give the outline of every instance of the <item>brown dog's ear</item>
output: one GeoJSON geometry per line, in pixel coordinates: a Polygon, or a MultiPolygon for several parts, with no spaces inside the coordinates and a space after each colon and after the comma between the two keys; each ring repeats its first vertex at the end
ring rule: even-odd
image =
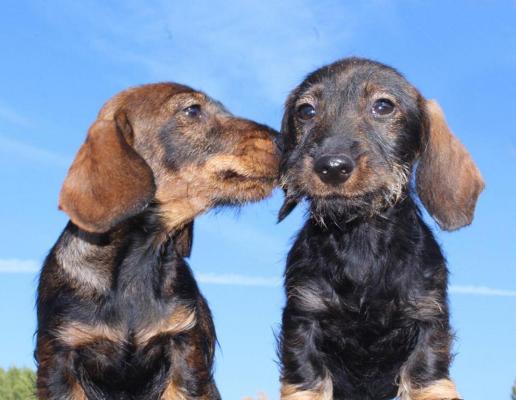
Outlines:
{"type": "Polygon", "coordinates": [[[103,232],[107,231],[123,220],[140,212],[146,207],[153,197],[155,192],[155,185],[152,171],[140,155],[132,148],[133,132],[125,113],[118,113],[113,120],[98,120],[91,127],[85,142],[80,149],[69,170],[60,193],[59,208],[68,214],[73,223],[85,230],[92,232],[103,232]]]}
{"type": "Polygon", "coordinates": [[[467,150],[453,134],[448,127],[443,112],[437,102],[429,99],[426,103],[426,114],[428,118],[427,143],[423,144],[424,148],[421,155],[416,176],[416,184],[419,197],[426,208],[442,229],[450,231],[469,225],[472,221],[477,199],[484,187],[484,182],[480,173],[467,150]]]}

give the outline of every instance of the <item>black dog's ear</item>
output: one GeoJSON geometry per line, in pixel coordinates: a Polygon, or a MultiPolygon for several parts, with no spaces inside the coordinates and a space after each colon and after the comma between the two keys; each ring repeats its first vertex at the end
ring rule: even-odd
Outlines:
{"type": "Polygon", "coordinates": [[[478,197],[484,187],[484,182],[479,171],[467,150],[450,130],[446,122],[443,112],[437,102],[429,100],[425,103],[427,119],[427,139],[419,163],[416,176],[417,192],[423,204],[442,229],[450,231],[458,229],[471,223],[478,197]]]}
{"type": "Polygon", "coordinates": [[[293,196],[289,195],[287,190],[284,190],[285,194],[285,198],[283,203],[279,211],[278,216],[278,223],[282,221],[292,212],[299,202],[299,199],[295,196],[293,196]]]}
{"type": "Polygon", "coordinates": [[[194,221],[192,220],[191,222],[185,225],[179,230],[175,234],[173,238],[174,247],[175,249],[181,257],[190,257],[193,243],[193,235],[194,221]]]}
{"type": "MultiPolygon", "coordinates": [[[[281,124],[281,130],[277,140],[278,146],[281,152],[280,171],[280,180],[281,182],[286,170],[286,161],[293,147],[293,143],[289,143],[288,139],[290,133],[293,133],[294,128],[291,113],[294,102],[294,92],[287,99],[285,105],[285,109],[281,124]]],[[[296,207],[300,200],[298,195],[293,193],[285,182],[282,184],[285,197],[284,201],[278,213],[278,223],[285,219],[294,209],[296,207]]]]}

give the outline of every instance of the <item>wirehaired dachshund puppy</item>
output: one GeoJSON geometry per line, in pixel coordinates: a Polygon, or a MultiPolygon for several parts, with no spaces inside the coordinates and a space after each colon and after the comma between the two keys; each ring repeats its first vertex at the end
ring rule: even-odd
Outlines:
{"type": "Polygon", "coordinates": [[[38,366],[37,389],[39,399],[165,400],[220,399],[212,374],[215,333],[210,311],[184,258],[190,253],[194,217],[218,205],[237,205],[269,196],[275,184],[279,160],[274,131],[262,125],[232,116],[221,104],[202,93],[180,84],[165,83],[141,86],[120,93],[106,103],[92,126],[69,171],[61,191],[59,206],[71,219],[45,261],[40,279],[37,304],[38,314],[37,347],[35,353],[38,366]]]}
{"type": "Polygon", "coordinates": [[[436,400],[461,398],[449,376],[451,334],[447,297],[447,269],[444,257],[431,231],[423,220],[411,187],[411,174],[416,166],[415,189],[422,203],[443,230],[454,230],[471,223],[477,198],[484,186],[481,176],[467,151],[448,128],[443,113],[435,101],[427,100],[395,70],[379,63],[363,59],[352,58],[339,61],[313,72],[292,92],[286,103],[281,135],[280,179],[287,195],[279,215],[282,220],[302,198],[309,202],[309,217],[299,234],[288,256],[285,277],[287,300],[283,315],[279,350],[282,367],[281,399],[286,400],[377,400],[398,397],[404,400],[436,400]]]}

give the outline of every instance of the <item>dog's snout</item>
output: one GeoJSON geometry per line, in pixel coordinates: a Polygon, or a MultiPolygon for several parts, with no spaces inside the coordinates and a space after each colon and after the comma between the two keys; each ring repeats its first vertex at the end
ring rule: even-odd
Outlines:
{"type": "Polygon", "coordinates": [[[314,165],[314,170],[321,180],[325,183],[333,185],[344,183],[349,177],[355,166],[353,161],[349,157],[342,155],[327,155],[318,158],[314,165]]]}

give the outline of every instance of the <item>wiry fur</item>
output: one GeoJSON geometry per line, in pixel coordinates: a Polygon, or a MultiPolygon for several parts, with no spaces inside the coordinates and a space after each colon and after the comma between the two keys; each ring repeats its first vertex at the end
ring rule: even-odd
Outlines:
{"type": "Polygon", "coordinates": [[[483,185],[479,172],[463,147],[448,129],[441,111],[428,101],[395,70],[373,61],[351,58],[324,67],[311,74],[292,93],[287,101],[281,135],[281,181],[286,193],[285,202],[280,212],[281,221],[303,197],[309,201],[309,216],[288,255],[285,276],[287,302],[283,314],[279,353],[281,360],[282,399],[388,400],[398,395],[404,400],[448,400],[460,398],[449,376],[453,335],[449,323],[446,262],[434,237],[422,218],[410,186],[410,176],[417,162],[423,171],[416,190],[444,229],[455,229],[471,222],[475,203],[483,185]],[[319,158],[329,154],[354,160],[354,168],[347,178],[339,183],[326,183],[313,167],[319,158]],[[375,101],[386,98],[395,106],[391,114],[379,116],[371,111],[375,101]],[[309,104],[315,111],[311,118],[302,118],[297,115],[300,104],[309,104]],[[321,389],[322,381],[331,383],[331,389],[321,389]]]}
{"type": "Polygon", "coordinates": [[[265,126],[233,116],[220,104],[202,93],[179,84],[153,84],[130,89],[117,95],[103,107],[70,169],[61,192],[60,207],[72,218],[45,261],[40,278],[37,303],[38,315],[37,345],[35,355],[38,366],[37,379],[38,398],[47,400],[220,400],[212,372],[216,336],[210,311],[184,258],[189,256],[192,243],[193,219],[199,214],[218,205],[238,205],[263,198],[271,192],[276,178],[278,160],[274,132],[265,126]],[[187,111],[192,104],[198,106],[198,112],[191,114],[187,111]]]}

